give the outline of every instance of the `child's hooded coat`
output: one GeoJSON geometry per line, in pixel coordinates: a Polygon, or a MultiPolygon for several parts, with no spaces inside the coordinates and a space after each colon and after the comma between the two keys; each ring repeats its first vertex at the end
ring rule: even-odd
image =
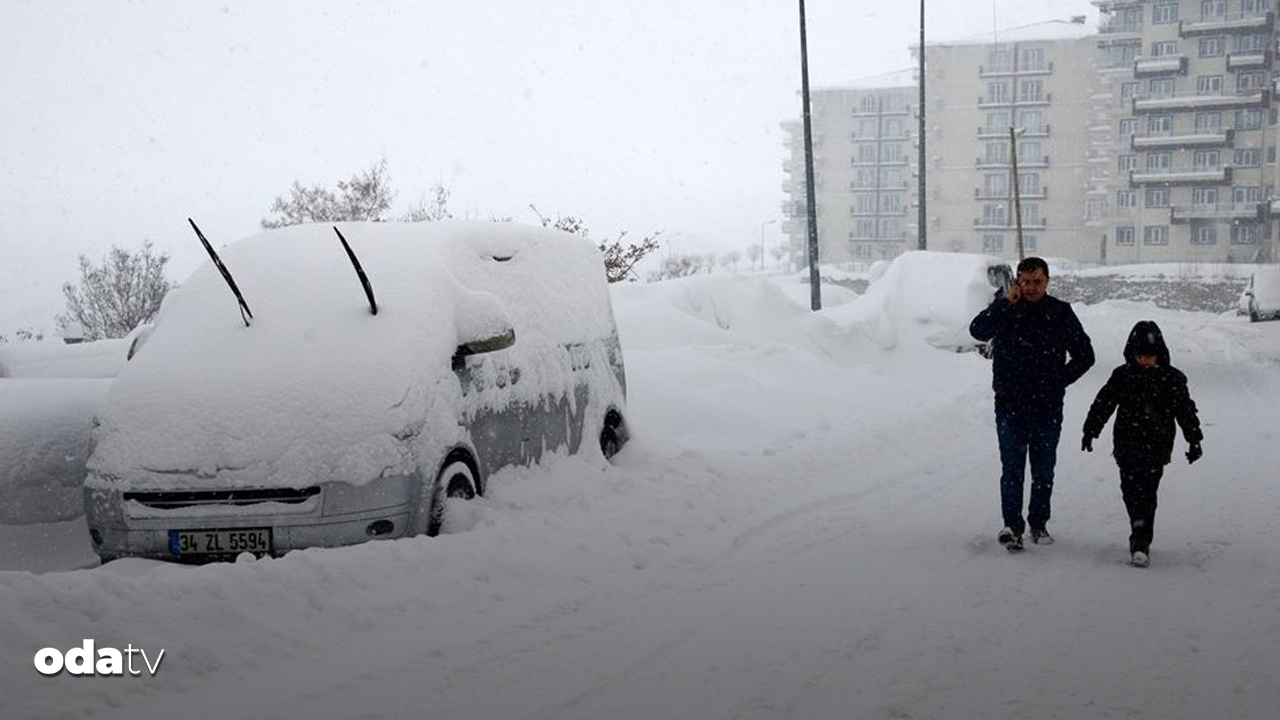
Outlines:
{"type": "Polygon", "coordinates": [[[1203,439],[1196,407],[1190,396],[1185,375],[1170,364],[1169,351],[1158,326],[1153,321],[1140,321],[1132,328],[1124,349],[1125,364],[1115,369],[1094,400],[1084,425],[1084,435],[1092,439],[1100,435],[1112,413],[1116,412],[1113,455],[1120,467],[1161,467],[1170,462],[1176,433],[1175,422],[1180,426],[1187,443],[1198,443],[1203,439]],[[1138,354],[1155,355],[1158,359],[1155,368],[1143,368],[1135,362],[1138,354]]]}

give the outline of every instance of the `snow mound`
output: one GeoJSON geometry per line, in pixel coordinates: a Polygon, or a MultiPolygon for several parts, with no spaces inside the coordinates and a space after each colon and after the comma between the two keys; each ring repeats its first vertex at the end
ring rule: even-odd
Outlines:
{"type": "Polygon", "coordinates": [[[30,524],[55,522],[83,515],[82,487],[93,421],[111,382],[105,379],[2,379],[0,383],[0,524],[30,524]]]}
{"type": "Polygon", "coordinates": [[[1003,263],[997,258],[982,255],[917,251],[900,255],[880,274],[878,268],[866,293],[853,301],[824,311],[827,317],[841,326],[864,335],[882,350],[915,349],[925,346],[952,350],[972,347],[974,342],[968,331],[971,320],[993,297],[994,288],[988,279],[987,268],[1003,263]]]}
{"type": "Polygon", "coordinates": [[[80,344],[69,345],[59,341],[35,341],[0,344],[0,378],[114,378],[125,362],[130,338],[102,340],[80,344]]]}

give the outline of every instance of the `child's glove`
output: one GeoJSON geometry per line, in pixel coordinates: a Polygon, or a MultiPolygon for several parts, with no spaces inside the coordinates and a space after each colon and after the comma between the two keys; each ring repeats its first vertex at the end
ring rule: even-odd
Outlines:
{"type": "Polygon", "coordinates": [[[1195,442],[1190,444],[1189,448],[1186,454],[1189,464],[1192,464],[1202,457],[1203,451],[1199,442],[1195,442]]]}
{"type": "Polygon", "coordinates": [[[1089,452],[1093,452],[1092,443],[1092,438],[1086,434],[1083,437],[1081,447],[1082,451],[1089,452]]]}

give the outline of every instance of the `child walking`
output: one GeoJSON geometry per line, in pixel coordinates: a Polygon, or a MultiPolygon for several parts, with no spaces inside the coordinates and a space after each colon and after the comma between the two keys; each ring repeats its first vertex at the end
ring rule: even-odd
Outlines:
{"type": "Polygon", "coordinates": [[[1100,435],[1111,416],[1115,411],[1113,454],[1119,469],[1122,494],[1130,520],[1130,550],[1132,565],[1147,567],[1157,502],[1157,492],[1165,464],[1170,462],[1176,434],[1175,421],[1189,445],[1186,457],[1191,464],[1202,456],[1201,441],[1203,437],[1195,405],[1189,394],[1186,376],[1170,364],[1169,352],[1159,328],[1153,321],[1139,321],[1131,330],[1124,349],[1125,364],[1115,369],[1092,403],[1083,428],[1082,450],[1092,452],[1092,440],[1100,435]]]}

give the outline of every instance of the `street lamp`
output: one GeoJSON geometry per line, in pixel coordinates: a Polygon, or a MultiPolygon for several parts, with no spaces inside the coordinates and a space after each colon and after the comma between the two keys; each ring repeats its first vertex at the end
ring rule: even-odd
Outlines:
{"type": "Polygon", "coordinates": [[[765,251],[765,243],[764,230],[767,225],[776,223],[777,219],[770,219],[761,223],[760,236],[760,270],[763,270],[765,251]]]}

